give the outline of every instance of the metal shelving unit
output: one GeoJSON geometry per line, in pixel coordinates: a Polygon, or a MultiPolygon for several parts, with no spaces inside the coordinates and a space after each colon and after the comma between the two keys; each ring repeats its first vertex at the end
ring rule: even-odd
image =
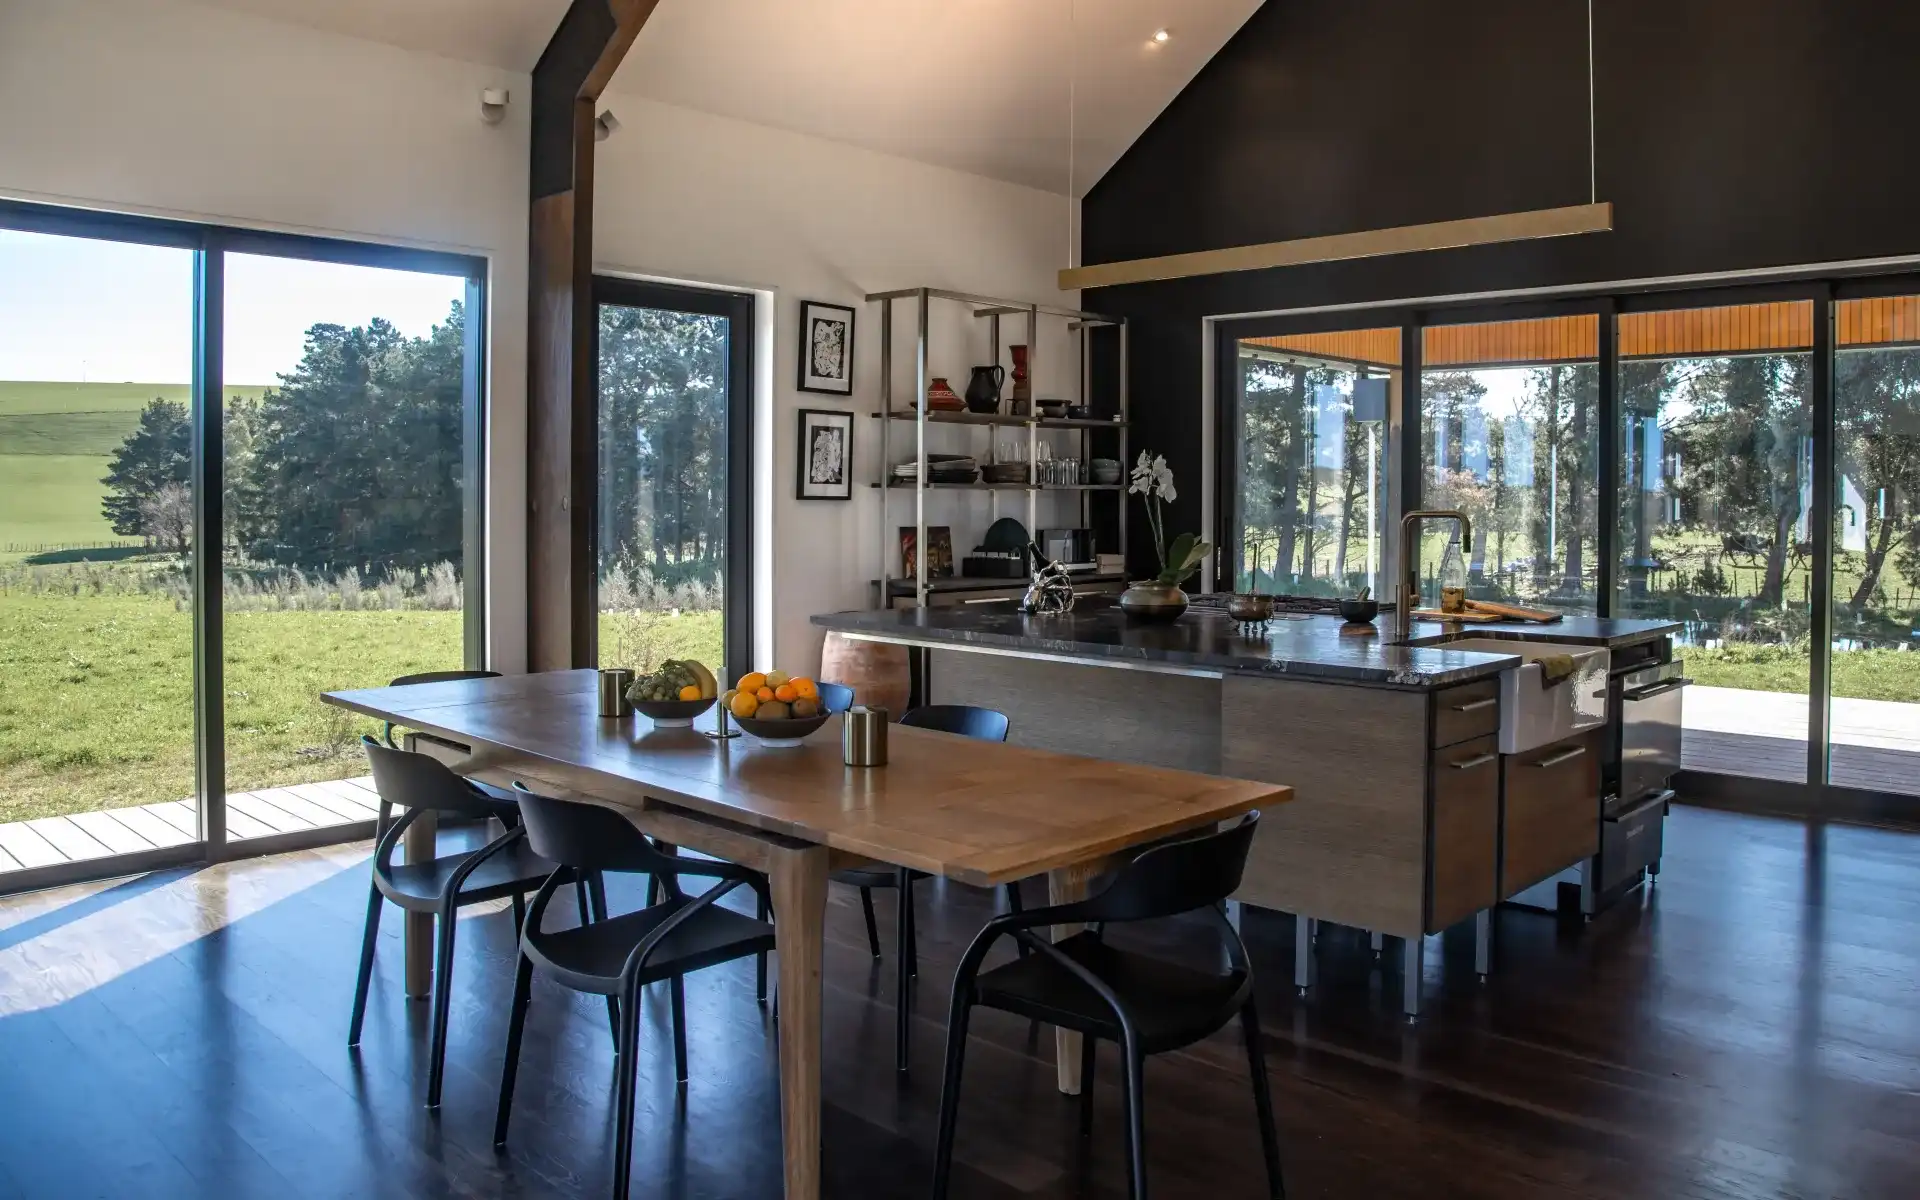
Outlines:
{"type": "MultiPolygon", "coordinates": [[[[997,519],[999,492],[1023,492],[1026,497],[1026,527],[1034,534],[1041,492],[1073,493],[1079,496],[1082,526],[1091,524],[1092,496],[1105,492],[1118,493],[1118,552],[1124,557],[1127,550],[1127,518],[1123,484],[1040,484],[1035,477],[1036,452],[1042,432],[1059,429],[1080,431],[1081,461],[1089,461],[1092,431],[1106,429],[1118,432],[1118,460],[1126,471],[1129,415],[1127,319],[1060,307],[923,287],[870,294],[864,299],[880,304],[882,409],[870,415],[881,422],[881,479],[871,484],[881,494],[879,603],[885,608],[890,602],[893,558],[898,549],[891,536],[890,494],[911,488],[916,532],[913,595],[917,606],[926,607],[928,593],[926,493],[933,490],[976,490],[990,493],[997,519]],[[1118,419],[1059,418],[926,410],[925,399],[930,380],[928,352],[930,308],[935,299],[969,305],[975,318],[988,320],[992,363],[1000,360],[1003,318],[1024,318],[1030,380],[1035,379],[1042,317],[1065,320],[1079,359],[1076,403],[1087,403],[1091,390],[1091,329],[1107,327],[1118,329],[1118,419]],[[1026,429],[1027,483],[928,483],[927,428],[931,423],[1026,429]],[[896,405],[893,384],[893,315],[896,302],[912,301],[916,331],[914,403],[910,409],[896,405]],[[916,476],[912,482],[892,482],[894,425],[904,422],[913,423],[916,476]]],[[[987,457],[992,462],[998,446],[987,457]]]]}

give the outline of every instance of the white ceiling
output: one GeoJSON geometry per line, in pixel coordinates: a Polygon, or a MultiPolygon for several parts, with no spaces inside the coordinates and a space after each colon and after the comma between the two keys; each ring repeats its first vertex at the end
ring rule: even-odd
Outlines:
{"type": "MultiPolygon", "coordinates": [[[[661,0],[603,100],[618,113],[619,95],[629,94],[845,142],[900,156],[1064,194],[1069,182],[1069,78],[1072,86],[1073,191],[1084,193],[1259,5],[1261,0],[661,0]],[[1151,34],[1164,26],[1174,35],[1166,44],[1151,45],[1151,34]]],[[[568,0],[205,0],[218,7],[517,71],[531,69],[568,0]]]]}

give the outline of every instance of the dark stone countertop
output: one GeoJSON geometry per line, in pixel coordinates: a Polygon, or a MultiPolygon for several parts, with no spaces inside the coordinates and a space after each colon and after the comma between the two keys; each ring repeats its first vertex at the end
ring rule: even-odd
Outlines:
{"type": "MultiPolygon", "coordinates": [[[[1676,621],[1568,616],[1555,623],[1510,622],[1460,625],[1446,625],[1431,621],[1415,621],[1408,645],[1414,646],[1434,646],[1465,638],[1482,638],[1558,642],[1617,649],[1656,639],[1679,630],[1682,626],[1676,621]]],[[[1390,625],[1391,614],[1383,614],[1379,623],[1384,629],[1390,625]]]]}
{"type": "MultiPolygon", "coordinates": [[[[1516,664],[1515,656],[1449,650],[1440,645],[1386,645],[1386,616],[1375,633],[1356,635],[1335,616],[1273,621],[1264,635],[1245,636],[1225,614],[1191,610],[1173,624],[1138,623],[1125,617],[1110,599],[1086,598],[1069,615],[1032,617],[1007,605],[845,612],[813,616],[813,623],[826,629],[882,637],[918,645],[993,648],[1084,659],[1108,659],[1214,671],[1419,689],[1447,686],[1489,676],[1516,664]]],[[[1614,645],[1643,640],[1678,626],[1660,622],[1569,618],[1558,626],[1481,625],[1457,635],[1437,624],[1417,623],[1415,637],[1488,636],[1614,645]]]]}

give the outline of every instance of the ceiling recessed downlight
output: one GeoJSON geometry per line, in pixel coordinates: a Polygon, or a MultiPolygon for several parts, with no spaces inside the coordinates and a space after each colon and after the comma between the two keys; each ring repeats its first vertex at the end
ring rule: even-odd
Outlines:
{"type": "Polygon", "coordinates": [[[1171,35],[1169,30],[1163,28],[1156,31],[1152,36],[1151,40],[1153,44],[1163,44],[1170,41],[1171,35]]]}

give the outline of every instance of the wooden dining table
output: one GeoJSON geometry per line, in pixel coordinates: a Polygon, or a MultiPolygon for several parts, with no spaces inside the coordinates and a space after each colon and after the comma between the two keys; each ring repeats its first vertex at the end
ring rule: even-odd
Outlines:
{"type": "MultiPolygon", "coordinates": [[[[780,1076],[785,1196],[813,1200],[820,1192],[822,968],[828,872],[874,862],[911,868],[983,888],[1046,874],[1052,903],[1078,899],[1111,859],[1135,846],[1287,801],[1288,787],[1044,751],[901,726],[891,728],[889,761],[882,767],[846,767],[837,717],[797,747],[767,746],[750,737],[716,741],[694,728],[655,728],[645,717],[599,718],[596,671],[587,669],[326,693],[324,702],[433,736],[420,741],[465,775],[500,786],[521,780],[539,793],[616,808],[651,837],[763,871],[769,877],[776,933],[780,1076]]],[[[1061,1091],[1078,1090],[1078,1035],[1056,1029],[1056,1074],[1061,1091]]]]}

